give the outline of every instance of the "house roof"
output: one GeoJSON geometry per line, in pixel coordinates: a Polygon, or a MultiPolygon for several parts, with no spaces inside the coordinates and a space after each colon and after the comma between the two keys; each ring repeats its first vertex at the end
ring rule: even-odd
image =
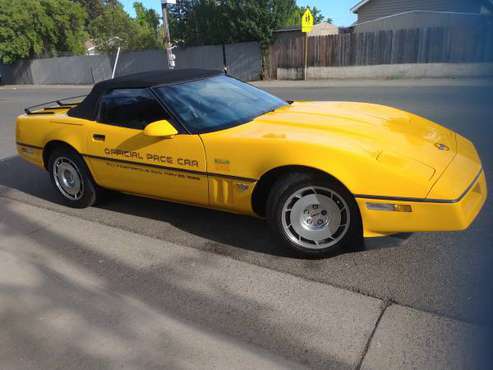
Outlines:
{"type": "Polygon", "coordinates": [[[286,26],[284,27],[273,31],[274,33],[289,32],[294,32],[301,31],[301,25],[292,25],[290,26],[286,26]]]}
{"type": "Polygon", "coordinates": [[[340,29],[336,26],[327,22],[322,22],[315,25],[314,26],[312,30],[308,35],[309,36],[321,36],[338,34],[340,29]]]}
{"type": "Polygon", "coordinates": [[[91,39],[84,41],[84,46],[86,50],[94,49],[95,48],[95,44],[93,40],[91,39]]]}
{"type": "MultiPolygon", "coordinates": [[[[353,6],[350,10],[354,13],[358,13],[358,10],[365,5],[371,1],[372,0],[360,0],[358,3],[353,6]]],[[[488,6],[488,4],[493,4],[493,0],[487,0],[485,5],[484,3],[483,5],[486,9],[491,11],[491,6],[488,6]]]]}
{"type": "Polygon", "coordinates": [[[356,13],[357,13],[359,9],[371,1],[372,0],[361,0],[355,5],[351,8],[351,12],[356,13]]]}

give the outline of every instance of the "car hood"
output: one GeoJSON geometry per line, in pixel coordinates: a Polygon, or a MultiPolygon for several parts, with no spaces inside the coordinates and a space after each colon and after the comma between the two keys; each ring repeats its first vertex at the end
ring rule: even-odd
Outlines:
{"type": "Polygon", "coordinates": [[[442,172],[451,161],[456,153],[456,136],[454,132],[419,116],[396,109],[379,105],[363,103],[339,102],[295,102],[290,105],[258,117],[254,120],[257,133],[262,132],[265,137],[283,137],[289,140],[297,141],[301,140],[317,142],[324,141],[332,142],[336,145],[342,142],[346,145],[362,148],[377,159],[403,167],[412,166],[418,162],[422,165],[428,167],[427,173],[432,177],[435,172],[442,172]]]}

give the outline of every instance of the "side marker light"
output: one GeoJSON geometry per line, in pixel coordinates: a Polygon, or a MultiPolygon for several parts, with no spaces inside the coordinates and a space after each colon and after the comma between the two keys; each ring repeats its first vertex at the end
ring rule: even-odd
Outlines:
{"type": "Polygon", "coordinates": [[[368,210],[382,211],[401,212],[412,212],[412,208],[411,205],[392,204],[388,203],[380,203],[368,202],[366,203],[368,210]]]}

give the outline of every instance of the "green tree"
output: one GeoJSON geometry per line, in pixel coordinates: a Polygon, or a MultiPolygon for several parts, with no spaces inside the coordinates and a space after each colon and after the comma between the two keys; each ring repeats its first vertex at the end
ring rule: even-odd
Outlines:
{"type": "Polygon", "coordinates": [[[88,15],[88,19],[94,19],[100,15],[102,14],[104,8],[104,4],[102,0],[75,0],[75,2],[79,3],[86,11],[88,15]]]}
{"type": "Polygon", "coordinates": [[[11,63],[19,59],[43,55],[56,56],[59,52],[80,53],[84,51],[83,44],[86,38],[84,27],[86,16],[84,9],[79,5],[69,0],[25,0],[21,1],[0,0],[0,62],[11,63]]]}
{"type": "Polygon", "coordinates": [[[156,48],[160,46],[158,27],[159,23],[159,18],[153,10],[148,10],[140,3],[133,4],[137,14],[135,19],[130,17],[125,11],[122,5],[118,1],[107,2],[103,10],[103,13],[91,22],[89,27],[91,36],[94,40],[98,50],[105,52],[113,52],[119,47],[126,50],[135,50],[156,48]]]}
{"type": "Polygon", "coordinates": [[[45,45],[45,51],[50,55],[55,56],[61,53],[84,54],[85,50],[84,43],[88,36],[85,30],[85,25],[87,14],[81,5],[77,4],[70,0],[40,0],[47,16],[51,21],[49,26],[51,39],[45,45]]]}
{"type": "Polygon", "coordinates": [[[228,43],[255,40],[267,45],[272,39],[273,31],[285,25],[296,9],[295,0],[178,0],[177,5],[171,8],[171,28],[173,41],[190,45],[198,45],[228,43]]]}
{"type": "Polygon", "coordinates": [[[332,23],[332,19],[327,18],[323,15],[321,10],[316,7],[303,6],[299,7],[297,6],[291,15],[286,24],[287,25],[301,25],[301,18],[307,9],[311,9],[310,10],[314,18],[314,24],[318,24],[323,22],[332,23]]]}
{"type": "Polygon", "coordinates": [[[113,51],[120,47],[128,49],[134,36],[134,33],[130,16],[125,12],[121,4],[111,4],[106,5],[102,13],[90,23],[89,31],[99,51],[113,51]]]}
{"type": "Polygon", "coordinates": [[[133,4],[136,14],[134,21],[136,25],[137,34],[134,40],[135,44],[134,47],[141,49],[148,49],[159,48],[162,44],[160,34],[160,18],[154,9],[146,9],[141,2],[136,2],[133,4]]]}
{"type": "Polygon", "coordinates": [[[47,32],[46,25],[49,21],[46,16],[38,0],[27,0],[22,3],[8,0],[0,0],[0,58],[3,63],[11,63],[21,58],[25,58],[43,53],[44,47],[43,35],[47,32]]]}
{"type": "Polygon", "coordinates": [[[141,2],[134,2],[133,6],[136,13],[136,21],[142,26],[150,27],[153,30],[157,32],[160,22],[160,18],[154,9],[146,9],[141,2]]]}
{"type": "Polygon", "coordinates": [[[234,31],[234,38],[229,42],[241,41],[256,40],[261,42],[264,46],[271,43],[273,36],[273,32],[285,25],[290,16],[296,8],[296,4],[295,0],[245,0],[241,1],[227,0],[227,26],[234,31]]]}
{"type": "Polygon", "coordinates": [[[219,3],[211,0],[188,0],[181,1],[179,0],[176,6],[170,7],[170,27],[172,37],[175,43],[178,41],[189,46],[192,45],[215,44],[222,43],[224,39],[228,37],[228,31],[224,27],[225,20],[221,16],[223,10],[219,3]]]}

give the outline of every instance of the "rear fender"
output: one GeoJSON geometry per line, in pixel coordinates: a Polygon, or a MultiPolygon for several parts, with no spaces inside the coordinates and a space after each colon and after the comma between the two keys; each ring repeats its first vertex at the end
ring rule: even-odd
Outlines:
{"type": "MultiPolygon", "coordinates": [[[[46,150],[50,150],[53,146],[54,143],[62,143],[67,145],[71,147],[80,154],[84,154],[86,149],[85,134],[85,130],[84,126],[72,125],[64,127],[62,123],[59,129],[51,131],[45,138],[43,147],[44,149],[44,154],[46,154],[46,150]]],[[[43,160],[45,168],[46,166],[47,155],[43,155],[44,160],[43,160]]]]}

